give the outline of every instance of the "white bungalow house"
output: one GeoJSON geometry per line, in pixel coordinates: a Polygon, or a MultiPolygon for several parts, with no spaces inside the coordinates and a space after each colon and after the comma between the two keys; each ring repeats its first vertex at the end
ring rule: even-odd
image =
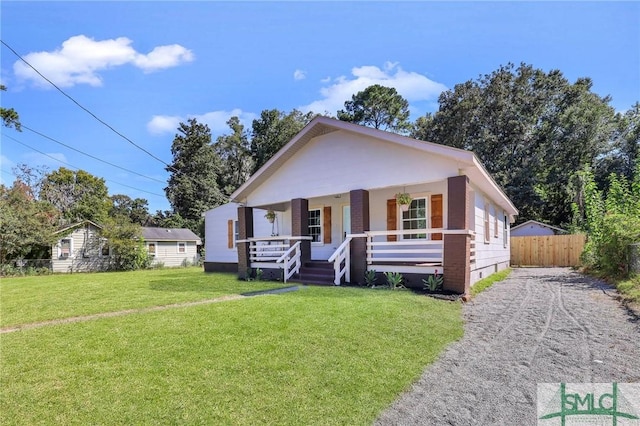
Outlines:
{"type": "Polygon", "coordinates": [[[55,232],[60,238],[53,246],[51,252],[51,268],[53,272],[77,272],[100,271],[108,269],[110,257],[109,247],[105,240],[100,237],[101,226],[89,220],[85,220],[66,227],[55,232]]]}
{"type": "Polygon", "coordinates": [[[200,238],[190,230],[185,228],[168,228],[142,227],[142,233],[146,246],[149,255],[152,259],[152,264],[162,264],[168,267],[172,267],[189,265],[193,265],[197,263],[199,259],[198,248],[202,243],[200,238]]]}
{"type": "Polygon", "coordinates": [[[421,279],[435,273],[443,274],[445,290],[466,294],[472,284],[485,276],[509,266],[509,226],[519,212],[472,152],[417,140],[399,135],[325,117],[316,117],[231,196],[231,203],[206,213],[205,238],[206,242],[205,271],[236,269],[241,279],[257,268],[263,269],[266,277],[315,283],[326,273],[334,284],[363,282],[366,271],[402,273],[407,286],[422,287],[421,279]],[[400,193],[410,194],[411,202],[406,206],[397,205],[396,195],[400,193]],[[270,210],[276,213],[275,226],[268,222],[264,214],[270,210]]]}

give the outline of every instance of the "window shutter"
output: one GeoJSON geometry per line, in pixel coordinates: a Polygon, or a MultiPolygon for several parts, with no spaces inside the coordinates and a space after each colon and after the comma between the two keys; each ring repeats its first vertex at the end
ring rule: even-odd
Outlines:
{"type": "MultiPolygon", "coordinates": [[[[392,230],[397,230],[397,203],[395,198],[387,200],[387,230],[391,231],[392,230]]],[[[397,235],[387,235],[387,241],[391,242],[393,241],[397,241],[397,235]]]]}
{"type": "MultiPolygon", "coordinates": [[[[436,194],[431,196],[431,228],[443,228],[443,194],[436,194]]],[[[442,240],[442,236],[441,232],[436,234],[432,234],[431,239],[434,240],[442,240]]]]}
{"type": "Polygon", "coordinates": [[[331,206],[325,206],[323,210],[323,244],[331,244],[331,229],[332,225],[331,218],[331,206]]]}
{"type": "Polygon", "coordinates": [[[233,249],[234,231],[234,221],[229,219],[227,224],[228,230],[228,247],[229,249],[233,249]]]}

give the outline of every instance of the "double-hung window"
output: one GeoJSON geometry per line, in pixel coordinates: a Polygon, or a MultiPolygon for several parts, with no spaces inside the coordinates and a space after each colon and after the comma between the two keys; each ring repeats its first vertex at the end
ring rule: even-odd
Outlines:
{"type": "Polygon", "coordinates": [[[309,234],[312,238],[312,242],[322,242],[322,228],[321,213],[321,209],[313,209],[308,211],[308,226],[309,234]]]}
{"type": "MultiPolygon", "coordinates": [[[[427,198],[417,198],[412,200],[407,211],[402,211],[402,230],[427,229],[427,198]]],[[[425,239],[427,234],[421,233],[419,234],[405,234],[404,239],[425,239]]]]}
{"type": "Polygon", "coordinates": [[[60,242],[60,257],[63,258],[69,258],[71,255],[71,244],[72,240],[70,239],[62,239],[60,242]]]}
{"type": "Polygon", "coordinates": [[[178,253],[186,253],[186,243],[184,242],[178,242],[177,245],[177,249],[178,253]]]}
{"type": "Polygon", "coordinates": [[[149,242],[147,245],[148,250],[148,254],[151,256],[155,256],[156,254],[156,243],[154,242],[149,242]]]}

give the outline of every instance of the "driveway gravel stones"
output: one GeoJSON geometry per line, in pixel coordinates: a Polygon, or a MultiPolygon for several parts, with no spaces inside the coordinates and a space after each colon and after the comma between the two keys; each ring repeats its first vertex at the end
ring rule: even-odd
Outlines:
{"type": "Polygon", "coordinates": [[[377,419],[376,425],[533,425],[537,424],[536,397],[537,383],[625,383],[640,382],[640,319],[617,302],[615,289],[596,279],[585,276],[566,268],[515,268],[509,278],[497,283],[464,306],[465,334],[461,340],[453,344],[423,374],[417,382],[377,419]]]}

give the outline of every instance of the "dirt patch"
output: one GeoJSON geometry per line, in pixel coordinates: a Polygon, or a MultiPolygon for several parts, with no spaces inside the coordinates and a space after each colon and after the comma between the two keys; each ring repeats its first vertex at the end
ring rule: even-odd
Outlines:
{"type": "Polygon", "coordinates": [[[466,323],[464,338],[449,347],[436,362],[426,370],[421,378],[375,421],[379,425],[479,425],[536,424],[536,392],[538,383],[579,383],[640,382],[640,323],[637,317],[619,303],[616,290],[603,282],[580,274],[566,268],[515,269],[506,280],[495,284],[462,308],[466,323]]]}

